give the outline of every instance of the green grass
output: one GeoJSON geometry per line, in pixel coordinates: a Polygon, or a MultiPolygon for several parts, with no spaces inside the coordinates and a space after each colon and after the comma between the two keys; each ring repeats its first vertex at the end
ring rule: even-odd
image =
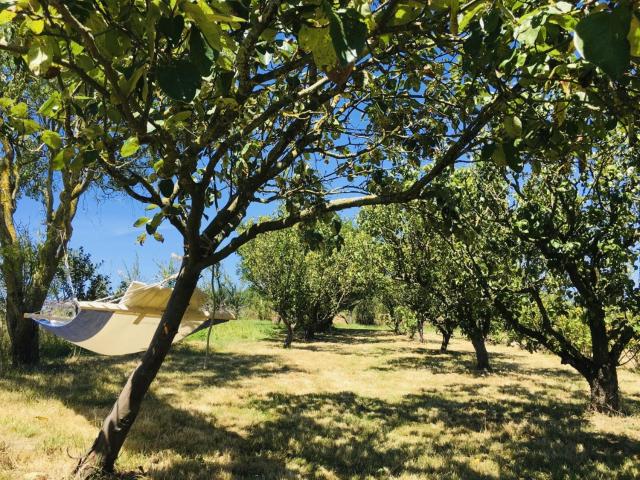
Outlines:
{"type": "MultiPolygon", "coordinates": [[[[589,479],[639,479],[640,475],[640,375],[624,369],[619,373],[628,416],[611,418],[585,411],[588,395],[586,383],[572,370],[550,355],[532,354],[507,346],[489,345],[495,373],[481,376],[473,368],[473,352],[468,342],[455,337],[448,354],[438,354],[439,338],[430,332],[424,345],[376,328],[341,325],[312,343],[295,342],[292,349],[281,349],[282,331],[269,322],[234,321],[217,327],[207,367],[203,368],[204,342],[201,336],[179,344],[167,359],[145,403],[118,462],[119,471],[134,472],[121,477],[158,480],[261,479],[589,479]]],[[[88,354],[48,359],[35,371],[5,373],[0,379],[0,480],[30,478],[60,479],[71,470],[77,457],[90,445],[96,430],[138,357],[111,358],[88,354]]]]}
{"type": "Polygon", "coordinates": [[[350,324],[343,323],[339,324],[336,324],[334,327],[339,330],[363,330],[380,331],[384,331],[389,330],[389,327],[382,325],[370,325],[350,324]]]}
{"type": "MultiPolygon", "coordinates": [[[[250,320],[233,320],[216,326],[211,330],[210,345],[214,348],[221,348],[231,343],[242,342],[251,342],[264,340],[272,338],[280,332],[281,328],[270,321],[250,320]]],[[[194,342],[206,341],[208,330],[205,329],[189,337],[187,341],[194,342]]]]}

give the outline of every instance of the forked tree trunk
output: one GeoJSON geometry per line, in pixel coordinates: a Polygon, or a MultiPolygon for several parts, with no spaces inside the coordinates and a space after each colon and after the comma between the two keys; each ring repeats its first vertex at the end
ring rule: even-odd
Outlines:
{"type": "Polygon", "coordinates": [[[446,353],[447,351],[449,342],[452,335],[449,331],[445,330],[441,330],[442,338],[441,346],[440,347],[439,352],[442,353],[446,353]]]}
{"type": "Polygon", "coordinates": [[[486,348],[485,337],[479,329],[474,329],[470,334],[470,339],[474,348],[476,356],[477,361],[476,368],[481,371],[487,371],[491,370],[488,352],[486,348]]]}
{"type": "Polygon", "coordinates": [[[192,266],[183,264],[184,269],[177,279],[172,293],[157,329],[146,352],[137,366],[131,374],[119,396],[105,420],[91,448],[80,460],[74,472],[77,478],[88,479],[97,473],[113,471],[114,465],[123,444],[138,414],[142,401],[164,360],[169,350],[198,281],[199,270],[192,266]]]}
{"type": "Polygon", "coordinates": [[[419,339],[420,343],[424,343],[424,321],[418,321],[417,326],[417,330],[419,337],[419,339]]]}
{"type": "Polygon", "coordinates": [[[590,387],[590,409],[597,412],[609,414],[616,414],[620,412],[620,400],[618,379],[616,366],[606,364],[596,369],[593,375],[588,380],[590,387]]]}

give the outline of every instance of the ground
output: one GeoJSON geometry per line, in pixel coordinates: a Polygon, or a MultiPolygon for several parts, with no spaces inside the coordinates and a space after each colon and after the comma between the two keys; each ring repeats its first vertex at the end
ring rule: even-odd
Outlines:
{"type": "MultiPolygon", "coordinates": [[[[344,326],[312,343],[297,342],[290,351],[280,348],[280,333],[268,322],[238,321],[216,327],[210,356],[205,360],[202,338],[180,344],[165,364],[119,459],[118,468],[129,473],[125,478],[163,479],[364,478],[426,479],[430,478],[581,479],[640,478],[640,375],[622,369],[620,379],[628,416],[612,418],[585,412],[588,390],[585,382],[555,357],[539,353],[533,355],[514,347],[490,345],[495,373],[483,376],[474,372],[472,351],[467,340],[453,339],[449,354],[438,354],[439,338],[429,333],[424,344],[385,331],[344,326]]],[[[49,359],[36,371],[18,374],[5,371],[0,379],[0,479],[62,479],[92,439],[99,424],[135,362],[135,357],[111,358],[82,354],[49,359]]]]}

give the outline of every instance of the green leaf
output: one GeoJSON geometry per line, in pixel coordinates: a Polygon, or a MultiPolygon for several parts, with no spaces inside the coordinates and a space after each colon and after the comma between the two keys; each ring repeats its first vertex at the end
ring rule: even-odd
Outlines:
{"type": "Polygon", "coordinates": [[[4,10],[0,11],[0,25],[3,25],[12,21],[16,14],[15,12],[8,10],[4,10]]]}
{"type": "Polygon", "coordinates": [[[181,59],[168,64],[158,66],[156,75],[160,88],[170,97],[176,100],[184,102],[189,102],[193,100],[201,84],[200,69],[189,60],[181,59]]]}
{"type": "Polygon", "coordinates": [[[50,96],[40,107],[38,111],[39,114],[46,117],[51,118],[55,117],[60,110],[61,106],[61,97],[59,92],[53,92],[50,96]]]}
{"type": "Polygon", "coordinates": [[[188,17],[193,20],[204,36],[209,45],[215,50],[222,53],[217,62],[222,66],[231,69],[237,47],[236,42],[231,38],[227,32],[223,30],[217,22],[229,19],[229,17],[222,16],[215,13],[205,0],[199,0],[195,3],[187,2],[182,2],[181,7],[188,17]]]}
{"type": "Polygon", "coordinates": [[[631,19],[631,10],[626,6],[617,6],[611,11],[602,11],[591,14],[581,20],[576,27],[574,41],[576,48],[582,57],[601,68],[608,75],[614,79],[620,79],[629,66],[630,60],[630,46],[627,37],[630,29],[631,19]]]}
{"type": "Polygon", "coordinates": [[[99,152],[96,150],[87,150],[82,153],[82,155],[83,165],[86,166],[90,165],[96,161],[99,157],[99,152]]]}
{"type": "Polygon", "coordinates": [[[315,28],[304,24],[300,29],[298,33],[298,39],[300,48],[308,52],[312,53],[315,65],[320,68],[337,65],[338,59],[330,36],[328,27],[320,28],[315,28]]]}
{"type": "Polygon", "coordinates": [[[27,135],[37,132],[41,129],[41,125],[34,120],[30,119],[20,119],[18,122],[18,129],[22,134],[27,135]]]}
{"type": "Polygon", "coordinates": [[[177,45],[181,38],[185,23],[183,15],[178,15],[174,17],[166,17],[164,16],[160,18],[157,24],[157,30],[170,40],[173,45],[177,45]]]}
{"type": "Polygon", "coordinates": [[[142,246],[145,242],[147,237],[147,234],[145,233],[141,233],[136,239],[137,243],[142,246]]]}
{"type": "Polygon", "coordinates": [[[141,217],[135,221],[133,225],[135,228],[145,225],[151,221],[151,219],[147,217],[141,217]]]}
{"type": "Polygon", "coordinates": [[[517,116],[513,115],[509,115],[504,117],[503,126],[505,131],[509,136],[513,138],[517,138],[521,137],[523,129],[521,120],[517,116]]]}
{"type": "Polygon", "coordinates": [[[7,108],[8,108],[15,104],[15,102],[13,99],[5,97],[0,97],[0,107],[7,108]]]}
{"type": "Polygon", "coordinates": [[[123,144],[120,150],[120,154],[124,157],[128,157],[134,155],[138,151],[140,147],[138,139],[135,135],[127,139],[123,144]]]}
{"type": "Polygon", "coordinates": [[[153,163],[153,168],[155,172],[158,172],[162,170],[164,166],[164,161],[165,160],[161,159],[153,163]]]}
{"type": "Polygon", "coordinates": [[[49,130],[44,130],[41,136],[43,142],[48,146],[53,149],[57,149],[61,148],[62,144],[62,140],[60,136],[57,132],[49,130]]]}
{"type": "Polygon", "coordinates": [[[28,109],[27,104],[23,102],[20,102],[10,107],[10,114],[15,117],[20,118],[26,118],[28,113],[28,109]]]}
{"type": "Polygon", "coordinates": [[[416,20],[425,9],[427,5],[427,2],[415,0],[401,0],[397,5],[393,14],[393,16],[389,22],[390,26],[395,26],[407,24],[416,20]]]}
{"type": "Polygon", "coordinates": [[[52,160],[52,168],[55,170],[63,170],[67,165],[74,155],[74,150],[71,148],[64,148],[55,155],[52,160]]]}
{"type": "Polygon", "coordinates": [[[26,59],[29,69],[36,75],[41,75],[46,74],[53,62],[53,58],[55,53],[53,44],[49,41],[37,39],[32,44],[27,53],[26,59]]]}
{"type": "Polygon", "coordinates": [[[364,50],[368,31],[366,25],[362,20],[361,16],[357,10],[350,8],[346,9],[344,12],[338,13],[324,0],[322,4],[325,13],[329,20],[329,32],[334,49],[341,65],[346,65],[356,61],[360,53],[364,50]]]}
{"type": "Polygon", "coordinates": [[[193,64],[197,67],[202,77],[206,77],[211,73],[217,54],[203,39],[200,31],[197,27],[193,26],[190,33],[189,40],[189,58],[193,64]]]}
{"type": "Polygon", "coordinates": [[[505,152],[502,144],[495,145],[495,148],[493,149],[492,156],[493,161],[499,166],[501,167],[505,167],[507,163],[506,158],[505,152]]]}
{"type": "Polygon", "coordinates": [[[640,57],[640,22],[634,13],[632,15],[630,23],[630,28],[627,37],[627,39],[630,45],[630,55],[636,57],[640,57]]]}
{"type": "Polygon", "coordinates": [[[482,11],[486,9],[488,5],[486,0],[478,0],[470,5],[466,7],[462,14],[459,15],[458,22],[458,28],[460,32],[464,32],[469,24],[474,18],[478,14],[482,11]]]}
{"type": "Polygon", "coordinates": [[[137,68],[129,78],[122,77],[118,83],[121,90],[125,97],[127,97],[132,93],[139,81],[142,76],[146,70],[146,65],[143,65],[137,68]]]}
{"type": "Polygon", "coordinates": [[[37,35],[41,34],[43,32],[45,24],[43,19],[32,19],[27,17],[27,18],[24,23],[31,31],[37,35]]]}

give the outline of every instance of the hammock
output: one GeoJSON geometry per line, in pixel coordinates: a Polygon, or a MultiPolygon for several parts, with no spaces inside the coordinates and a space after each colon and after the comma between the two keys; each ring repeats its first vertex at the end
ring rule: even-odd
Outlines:
{"type": "MultiPolygon", "coordinates": [[[[173,289],[157,284],[149,285],[139,282],[132,282],[118,302],[114,299],[110,301],[75,301],[76,310],[74,316],[65,316],[58,310],[50,308],[46,311],[30,314],[25,314],[25,318],[33,319],[46,330],[74,344],[102,355],[123,355],[145,351],[148,347],[160,321],[162,314],[173,289]]],[[[202,291],[196,289],[173,342],[179,341],[187,336],[214,324],[224,323],[235,318],[233,314],[223,309],[218,310],[212,315],[203,309],[206,297],[202,291]]]]}

